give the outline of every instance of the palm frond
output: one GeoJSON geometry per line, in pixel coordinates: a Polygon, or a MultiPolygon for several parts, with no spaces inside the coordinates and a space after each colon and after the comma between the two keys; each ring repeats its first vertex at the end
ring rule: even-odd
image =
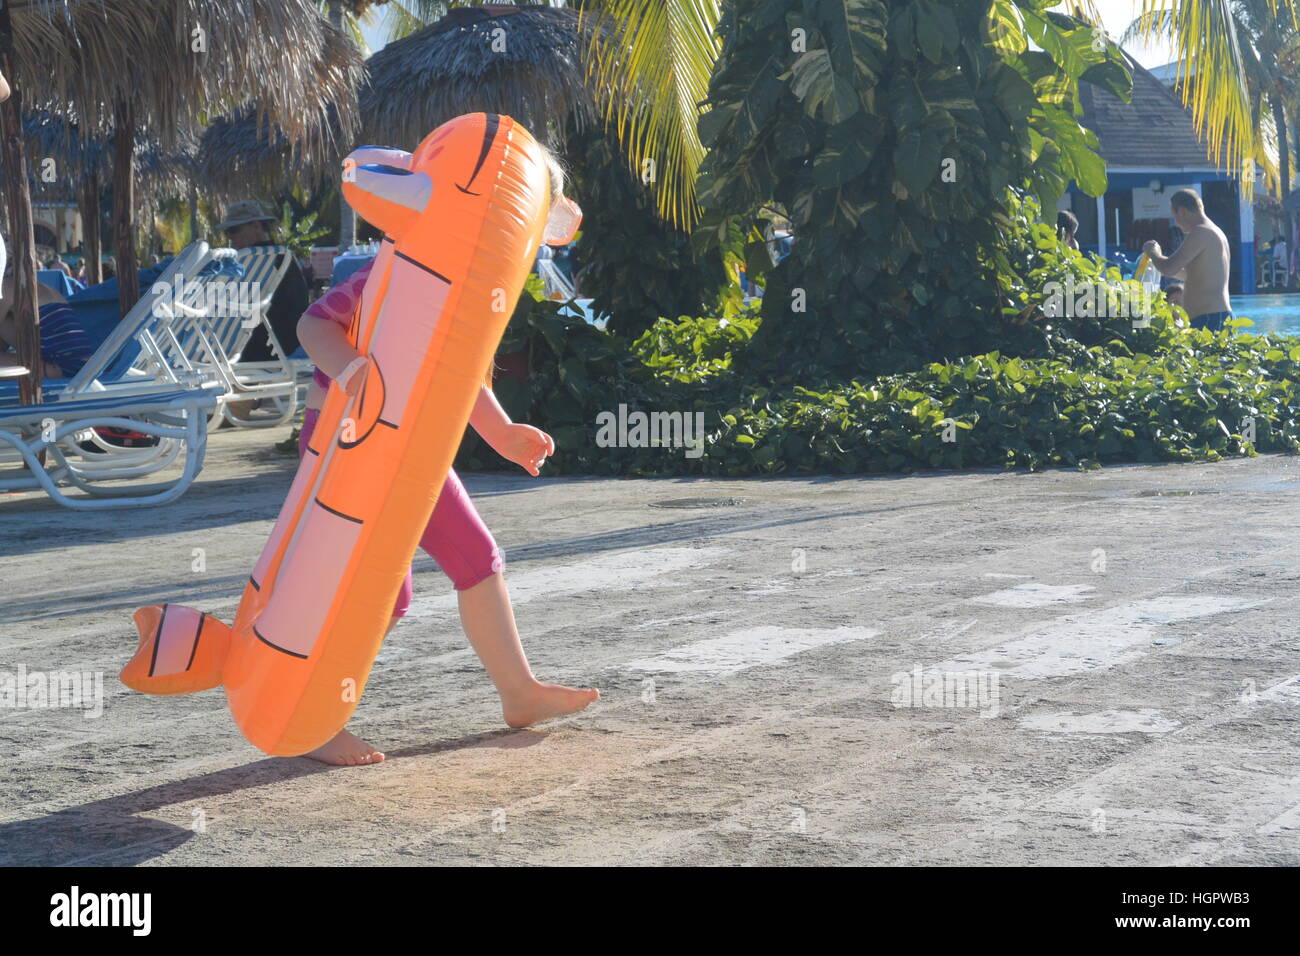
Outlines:
{"type": "MultiPolygon", "coordinates": [[[[1259,134],[1253,123],[1250,92],[1248,86],[1248,38],[1240,35],[1232,0],[1143,0],[1142,18],[1145,28],[1141,35],[1145,41],[1159,30],[1174,44],[1178,56],[1183,102],[1191,108],[1195,129],[1206,142],[1208,155],[1223,168],[1242,170],[1259,152],[1259,134]]],[[[1269,10],[1297,17],[1296,0],[1267,0],[1269,10]]],[[[1242,185],[1248,196],[1253,190],[1253,176],[1242,174],[1242,185]]]]}
{"type": "Polygon", "coordinates": [[[696,126],[720,46],[714,33],[720,16],[719,0],[608,0],[600,10],[582,16],[595,18],[599,28],[592,30],[588,65],[598,105],[607,123],[615,130],[636,174],[649,171],[660,214],[686,230],[692,227],[700,215],[695,193],[696,176],[705,153],[696,126]]]}
{"type": "Polygon", "coordinates": [[[1144,13],[1133,19],[1120,35],[1117,42],[1123,47],[1133,43],[1146,42],[1151,37],[1166,37],[1170,35],[1173,21],[1171,11],[1166,10],[1144,13]]]}
{"type": "Polygon", "coordinates": [[[1063,0],[1064,12],[1096,24],[1102,23],[1100,14],[1092,0],[1063,0]]]}

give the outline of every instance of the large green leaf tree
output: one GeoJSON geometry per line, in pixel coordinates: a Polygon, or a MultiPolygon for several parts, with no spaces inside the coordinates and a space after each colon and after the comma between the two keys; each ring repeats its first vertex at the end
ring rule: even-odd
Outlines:
{"type": "MultiPolygon", "coordinates": [[[[791,254],[769,272],[760,330],[749,357],[791,374],[837,377],[915,367],[916,363],[996,348],[1005,329],[997,275],[1011,190],[1028,190],[1050,210],[1071,179],[1092,196],[1104,191],[1106,179],[1095,136],[1079,123],[1078,84],[1094,81],[1127,100],[1131,82],[1117,48],[1089,23],[1051,10],[1043,0],[736,0],[725,5],[719,31],[723,43],[698,131],[707,151],[698,185],[704,220],[697,238],[723,242],[739,223],[754,236],[765,218],[788,217],[797,237],[791,254]]],[[[748,261],[755,272],[770,264],[763,241],[750,243],[748,261]]]]}

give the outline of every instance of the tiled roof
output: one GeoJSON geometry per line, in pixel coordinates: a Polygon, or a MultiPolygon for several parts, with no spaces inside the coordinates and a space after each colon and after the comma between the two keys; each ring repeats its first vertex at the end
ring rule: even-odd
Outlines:
{"type": "Polygon", "coordinates": [[[1133,79],[1132,101],[1127,104],[1094,84],[1081,83],[1080,96],[1084,111],[1082,123],[1096,133],[1100,142],[1100,154],[1109,166],[1125,166],[1159,168],[1217,168],[1207,155],[1205,146],[1196,136],[1190,111],[1183,107],[1179,96],[1125,53],[1133,79]]]}

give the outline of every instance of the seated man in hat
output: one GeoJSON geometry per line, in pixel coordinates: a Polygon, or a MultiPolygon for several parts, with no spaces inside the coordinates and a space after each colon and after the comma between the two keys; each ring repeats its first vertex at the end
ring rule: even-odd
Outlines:
{"type": "MultiPolygon", "coordinates": [[[[300,267],[290,254],[290,264],[272,298],[267,314],[267,318],[286,357],[298,349],[297,322],[309,304],[309,287],[300,267]]],[[[254,246],[276,246],[270,229],[276,220],[262,204],[255,200],[246,200],[229,204],[225,218],[217,227],[225,233],[229,247],[239,250],[254,246]]],[[[275,357],[264,326],[259,326],[254,331],[239,360],[244,362],[273,361],[275,357]]],[[[231,403],[232,412],[243,417],[257,403],[247,401],[231,403]]]]}
{"type": "MultiPolygon", "coordinates": [[[[291,258],[290,264],[272,299],[267,316],[277,339],[287,356],[299,348],[296,328],[298,320],[309,304],[308,284],[297,262],[291,258]]],[[[225,218],[217,227],[225,233],[228,245],[237,250],[255,246],[275,246],[271,228],[276,220],[259,201],[245,200],[229,204],[225,218]]],[[[242,361],[268,361],[275,359],[264,327],[258,327],[240,356],[242,361]]]]}

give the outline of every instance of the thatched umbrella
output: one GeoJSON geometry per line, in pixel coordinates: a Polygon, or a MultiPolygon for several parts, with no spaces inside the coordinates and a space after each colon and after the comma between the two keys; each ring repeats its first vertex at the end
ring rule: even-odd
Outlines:
{"type": "Polygon", "coordinates": [[[299,181],[316,184],[337,173],[342,157],[350,147],[343,140],[333,113],[328,117],[322,138],[311,143],[292,142],[279,127],[249,107],[230,117],[217,118],[202,134],[196,152],[196,176],[206,194],[220,200],[230,201],[258,194],[273,194],[283,191],[299,181]]]}
{"type": "MultiPolygon", "coordinates": [[[[224,111],[251,100],[296,142],[320,135],[328,103],[334,103],[346,129],[355,125],[355,89],[360,77],[360,56],[350,45],[330,41],[335,31],[309,0],[40,0],[23,0],[0,7],[0,51],[12,5],[11,40],[0,64],[16,93],[3,110],[7,166],[16,171],[26,170],[18,117],[20,91],[32,106],[75,115],[84,130],[114,137],[114,219],[123,309],[133,304],[137,293],[132,216],[135,130],[142,126],[167,147],[206,114],[224,111]]],[[[28,234],[14,238],[30,252],[30,208],[25,175],[9,176],[14,228],[28,234]]],[[[19,279],[18,306],[37,330],[36,311],[24,298],[34,291],[19,279]]],[[[38,357],[38,344],[22,341],[24,356],[38,357]]],[[[40,379],[31,375],[23,397],[36,394],[40,379]]]]}
{"type": "Polygon", "coordinates": [[[389,44],[368,59],[369,84],[361,89],[362,141],[413,149],[430,130],[462,113],[481,111],[509,114],[553,148],[561,147],[568,121],[579,129],[595,115],[593,99],[586,86],[582,60],[589,42],[581,38],[578,14],[571,9],[492,4],[453,10],[429,27],[389,44]]]}
{"type": "MultiPolygon", "coordinates": [[[[61,116],[43,111],[29,114],[23,122],[27,151],[32,160],[29,177],[33,197],[50,200],[59,200],[77,204],[82,217],[88,281],[92,284],[100,282],[100,198],[105,184],[104,172],[111,164],[115,144],[101,137],[84,137],[76,124],[61,116]]],[[[155,199],[164,194],[177,195],[185,193],[192,185],[195,145],[193,135],[182,135],[173,149],[166,149],[137,130],[134,151],[134,181],[144,187],[144,196],[155,199]]],[[[146,211],[155,204],[147,201],[143,205],[146,211]]]]}
{"type": "MultiPolygon", "coordinates": [[[[570,10],[490,4],[452,11],[440,21],[386,47],[366,62],[370,80],[363,80],[361,90],[363,121],[361,140],[414,147],[429,130],[460,114],[480,110],[511,114],[555,146],[570,120],[579,128],[595,114],[577,62],[586,42],[578,43],[578,15],[570,10]]],[[[278,127],[260,121],[251,110],[215,121],[204,134],[199,154],[204,185],[229,200],[254,192],[275,193],[302,177],[318,182],[337,173],[338,162],[352,146],[333,124],[325,128],[336,140],[336,148],[307,151],[292,145],[278,127]]],[[[350,208],[343,205],[339,247],[351,245],[353,218],[350,208]]]]}

